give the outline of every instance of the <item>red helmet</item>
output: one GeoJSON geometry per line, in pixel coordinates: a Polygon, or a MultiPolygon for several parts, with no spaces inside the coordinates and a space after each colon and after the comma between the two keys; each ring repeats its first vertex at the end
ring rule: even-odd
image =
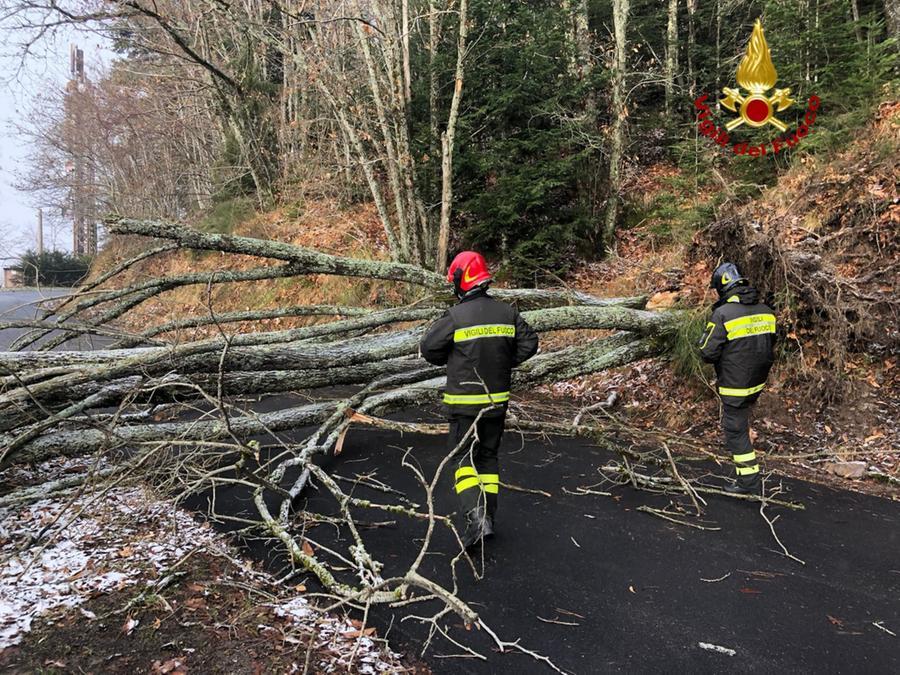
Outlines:
{"type": "Polygon", "coordinates": [[[492,279],[486,261],[481,254],[471,251],[463,251],[454,258],[449,267],[447,275],[448,282],[453,283],[456,288],[464,293],[481,284],[492,279]]]}

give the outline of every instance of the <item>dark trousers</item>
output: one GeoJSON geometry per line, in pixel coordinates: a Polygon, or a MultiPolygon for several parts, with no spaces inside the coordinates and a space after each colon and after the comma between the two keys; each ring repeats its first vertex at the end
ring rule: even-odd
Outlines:
{"type": "Polygon", "coordinates": [[[747,486],[755,485],[759,479],[759,464],[750,439],[749,430],[750,413],[752,406],[738,408],[723,404],[722,424],[726,447],[731,454],[734,462],[739,484],[747,486]]]}
{"type": "Polygon", "coordinates": [[[460,446],[462,440],[477,418],[468,416],[451,416],[449,420],[449,450],[457,449],[454,458],[455,469],[454,478],[454,488],[460,502],[462,513],[466,514],[480,506],[484,506],[488,515],[493,518],[497,508],[499,488],[499,473],[498,452],[505,426],[505,410],[502,415],[483,416],[478,421],[473,434],[460,446]]]}

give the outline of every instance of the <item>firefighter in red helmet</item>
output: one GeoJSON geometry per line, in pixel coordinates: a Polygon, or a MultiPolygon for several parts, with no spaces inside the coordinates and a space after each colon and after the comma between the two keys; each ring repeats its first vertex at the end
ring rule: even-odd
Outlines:
{"type": "Polygon", "coordinates": [[[499,488],[498,452],[504,427],[512,370],[536,353],[539,338],[514,307],[490,297],[487,290],[492,278],[483,255],[466,250],[455,257],[448,270],[448,281],[452,283],[459,302],[432,325],[422,339],[420,346],[422,357],[434,365],[447,365],[447,381],[443,399],[449,410],[449,448],[456,448],[474,424],[475,429],[470,441],[459,448],[455,465],[454,486],[465,520],[464,546],[469,547],[493,535],[499,488]]]}

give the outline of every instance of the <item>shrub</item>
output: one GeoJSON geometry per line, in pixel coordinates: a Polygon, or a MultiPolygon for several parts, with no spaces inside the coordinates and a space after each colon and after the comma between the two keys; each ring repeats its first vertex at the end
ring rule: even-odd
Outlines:
{"type": "Polygon", "coordinates": [[[90,268],[91,256],[76,256],[70,253],[56,250],[40,253],[30,250],[21,256],[19,263],[14,267],[22,273],[23,283],[27,286],[62,286],[69,287],[78,285],[87,275],[90,268]]]}

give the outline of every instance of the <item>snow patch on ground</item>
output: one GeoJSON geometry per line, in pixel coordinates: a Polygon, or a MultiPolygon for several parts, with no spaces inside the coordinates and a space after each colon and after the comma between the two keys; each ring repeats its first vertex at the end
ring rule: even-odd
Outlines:
{"type": "Polygon", "coordinates": [[[366,633],[375,632],[359,624],[321,613],[312,608],[306,599],[299,596],[271,606],[277,616],[287,619],[296,626],[304,629],[305,633],[316,633],[313,646],[333,656],[330,660],[320,660],[317,664],[318,672],[334,673],[339,672],[357,672],[363,675],[402,671],[401,656],[380,644],[366,633]]]}
{"type": "Polygon", "coordinates": [[[30,629],[35,618],[59,607],[76,607],[93,595],[120,589],[153,578],[198,546],[215,543],[217,538],[211,529],[156,498],[147,489],[113,489],[99,498],[87,493],[69,505],[64,501],[44,500],[22,507],[0,511],[0,649],[17,644],[30,629]]]}
{"type": "MultiPolygon", "coordinates": [[[[77,607],[93,596],[160,579],[169,568],[197,548],[227,552],[229,558],[242,566],[239,573],[245,583],[272,583],[272,577],[257,572],[212,529],[146,488],[122,487],[95,494],[89,490],[70,503],[72,492],[23,506],[0,508],[0,651],[20,642],[39,616],[52,622],[53,612],[77,607]]],[[[351,668],[365,675],[403,671],[401,656],[387,648],[382,641],[371,637],[374,631],[356,622],[317,610],[301,595],[271,603],[271,612],[294,628],[299,636],[285,638],[306,647],[312,634],[317,655],[326,655],[317,661],[317,672],[346,672],[351,668]]],[[[6,486],[37,484],[88,471],[92,467],[82,459],[53,459],[35,468],[14,467],[3,477],[6,486]]],[[[88,621],[97,618],[83,607],[80,611],[88,621]]],[[[260,630],[276,630],[268,626],[260,626],[260,630]]]]}

